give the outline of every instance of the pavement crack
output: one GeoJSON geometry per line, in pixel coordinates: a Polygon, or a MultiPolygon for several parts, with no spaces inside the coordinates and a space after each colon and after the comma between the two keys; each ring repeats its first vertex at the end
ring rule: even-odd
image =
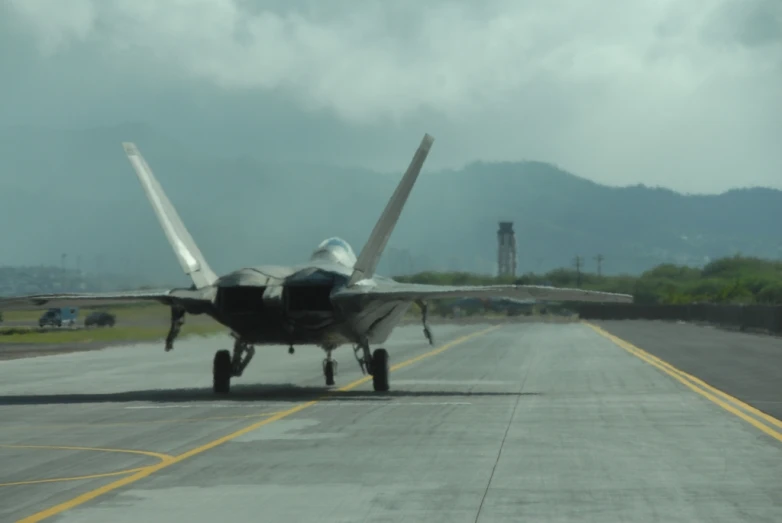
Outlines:
{"type": "Polygon", "coordinates": [[[485,501],[493,481],[509,432],[521,401],[522,395],[526,381],[532,367],[532,362],[530,362],[524,375],[521,382],[511,415],[509,418],[493,467],[479,506],[474,522],[478,523],[485,501]]]}

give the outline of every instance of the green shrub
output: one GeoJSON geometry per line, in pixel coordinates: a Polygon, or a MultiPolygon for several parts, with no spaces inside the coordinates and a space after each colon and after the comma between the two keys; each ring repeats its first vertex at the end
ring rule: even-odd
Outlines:
{"type": "MultiPolygon", "coordinates": [[[[703,269],[672,264],[663,264],[649,270],[638,276],[629,275],[601,276],[591,273],[581,273],[581,288],[608,292],[632,294],[636,303],[657,304],[679,304],[699,302],[703,303],[782,304],[782,262],[751,257],[733,256],[710,261],[703,269]]],[[[549,284],[559,287],[577,287],[579,278],[575,270],[561,267],[544,274],[525,273],[513,281],[482,275],[466,273],[446,273],[428,272],[395,278],[402,282],[444,285],[478,285],[512,283],[523,285],[549,284]]]]}

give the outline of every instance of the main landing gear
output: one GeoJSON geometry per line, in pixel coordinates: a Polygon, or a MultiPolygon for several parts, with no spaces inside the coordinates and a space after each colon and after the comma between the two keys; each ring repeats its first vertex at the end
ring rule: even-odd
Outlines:
{"type": "Polygon", "coordinates": [[[168,352],[174,349],[174,345],[173,344],[179,333],[184,322],[186,310],[182,307],[176,304],[173,304],[170,309],[171,315],[170,328],[165,341],[165,351],[168,352]]]}
{"type": "Polygon", "coordinates": [[[337,373],[338,362],[332,358],[332,354],[333,348],[327,348],[326,351],[327,355],[323,362],[323,372],[327,387],[328,386],[332,386],[335,384],[334,377],[337,373]]]}
{"type": "Polygon", "coordinates": [[[255,350],[253,346],[237,338],[234,344],[233,355],[227,350],[220,350],[216,352],[213,362],[213,389],[215,393],[222,394],[227,394],[230,390],[230,381],[232,377],[240,377],[247,366],[255,354],[255,350]]]}
{"type": "Polygon", "coordinates": [[[372,375],[373,388],[375,391],[384,392],[389,390],[389,374],[390,370],[388,352],[383,348],[376,349],[371,354],[368,344],[362,344],[354,348],[354,353],[363,373],[372,375]],[[363,356],[359,357],[359,351],[363,351],[363,356]]]}
{"type": "MultiPolygon", "coordinates": [[[[252,345],[237,338],[234,345],[233,354],[228,350],[220,350],[215,353],[213,364],[213,391],[218,394],[226,394],[230,392],[230,384],[231,378],[241,376],[255,354],[255,349],[252,345]]],[[[354,348],[356,358],[363,372],[372,376],[373,387],[375,391],[382,392],[389,390],[389,356],[385,349],[379,348],[370,353],[368,345],[361,345],[354,348]],[[359,351],[363,351],[363,357],[359,357],[359,351]]],[[[327,355],[323,362],[323,373],[327,386],[334,386],[337,372],[338,362],[332,358],[334,347],[325,348],[327,355]]]]}

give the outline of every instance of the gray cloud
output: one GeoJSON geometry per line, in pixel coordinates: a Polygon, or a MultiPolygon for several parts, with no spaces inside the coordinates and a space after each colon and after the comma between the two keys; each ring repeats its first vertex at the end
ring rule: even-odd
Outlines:
{"type": "Polygon", "coordinates": [[[91,50],[115,74],[132,72],[146,85],[159,81],[196,81],[232,93],[265,93],[294,101],[303,113],[328,111],[348,127],[407,126],[424,114],[433,115],[442,132],[455,146],[438,143],[456,163],[478,158],[515,160],[523,157],[555,162],[577,173],[605,183],[648,183],[706,192],[746,183],[782,186],[782,154],[778,145],[782,136],[782,44],[780,22],[782,3],[777,0],[621,0],[540,2],[532,0],[349,1],[118,0],[6,0],[16,28],[34,35],[42,57],[49,58],[91,50]]]}
{"type": "MultiPolygon", "coordinates": [[[[782,4],[776,0],[730,0],[721,5],[715,12],[712,22],[707,28],[711,35],[721,37],[724,43],[735,43],[751,47],[763,47],[777,45],[782,41],[782,4]]],[[[776,60],[780,66],[779,56],[777,48],[776,60]]]]}

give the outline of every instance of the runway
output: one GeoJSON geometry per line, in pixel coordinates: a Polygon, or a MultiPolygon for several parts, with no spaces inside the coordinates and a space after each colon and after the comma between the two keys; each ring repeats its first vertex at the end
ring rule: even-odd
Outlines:
{"type": "Polygon", "coordinates": [[[782,337],[734,332],[712,327],[702,327],[694,324],[651,321],[606,321],[594,323],[688,373],[697,375],[701,379],[739,399],[777,418],[782,420],[782,337]]]}
{"type": "Polygon", "coordinates": [[[374,394],[347,348],[337,350],[339,391],[324,388],[321,372],[322,351],[302,346],[291,356],[283,346],[261,349],[229,397],[215,398],[211,392],[211,358],[216,349],[230,346],[228,337],[182,340],[170,354],[153,344],[0,362],[0,521],[108,522],[162,521],[377,522],[633,521],[690,522],[782,522],[782,424],[685,377],[701,372],[694,363],[684,376],[662,365],[641,343],[651,341],[629,328],[619,339],[616,324],[524,324],[437,326],[435,348],[427,345],[419,326],[400,327],[386,345],[393,364],[390,393],[374,394]]]}

